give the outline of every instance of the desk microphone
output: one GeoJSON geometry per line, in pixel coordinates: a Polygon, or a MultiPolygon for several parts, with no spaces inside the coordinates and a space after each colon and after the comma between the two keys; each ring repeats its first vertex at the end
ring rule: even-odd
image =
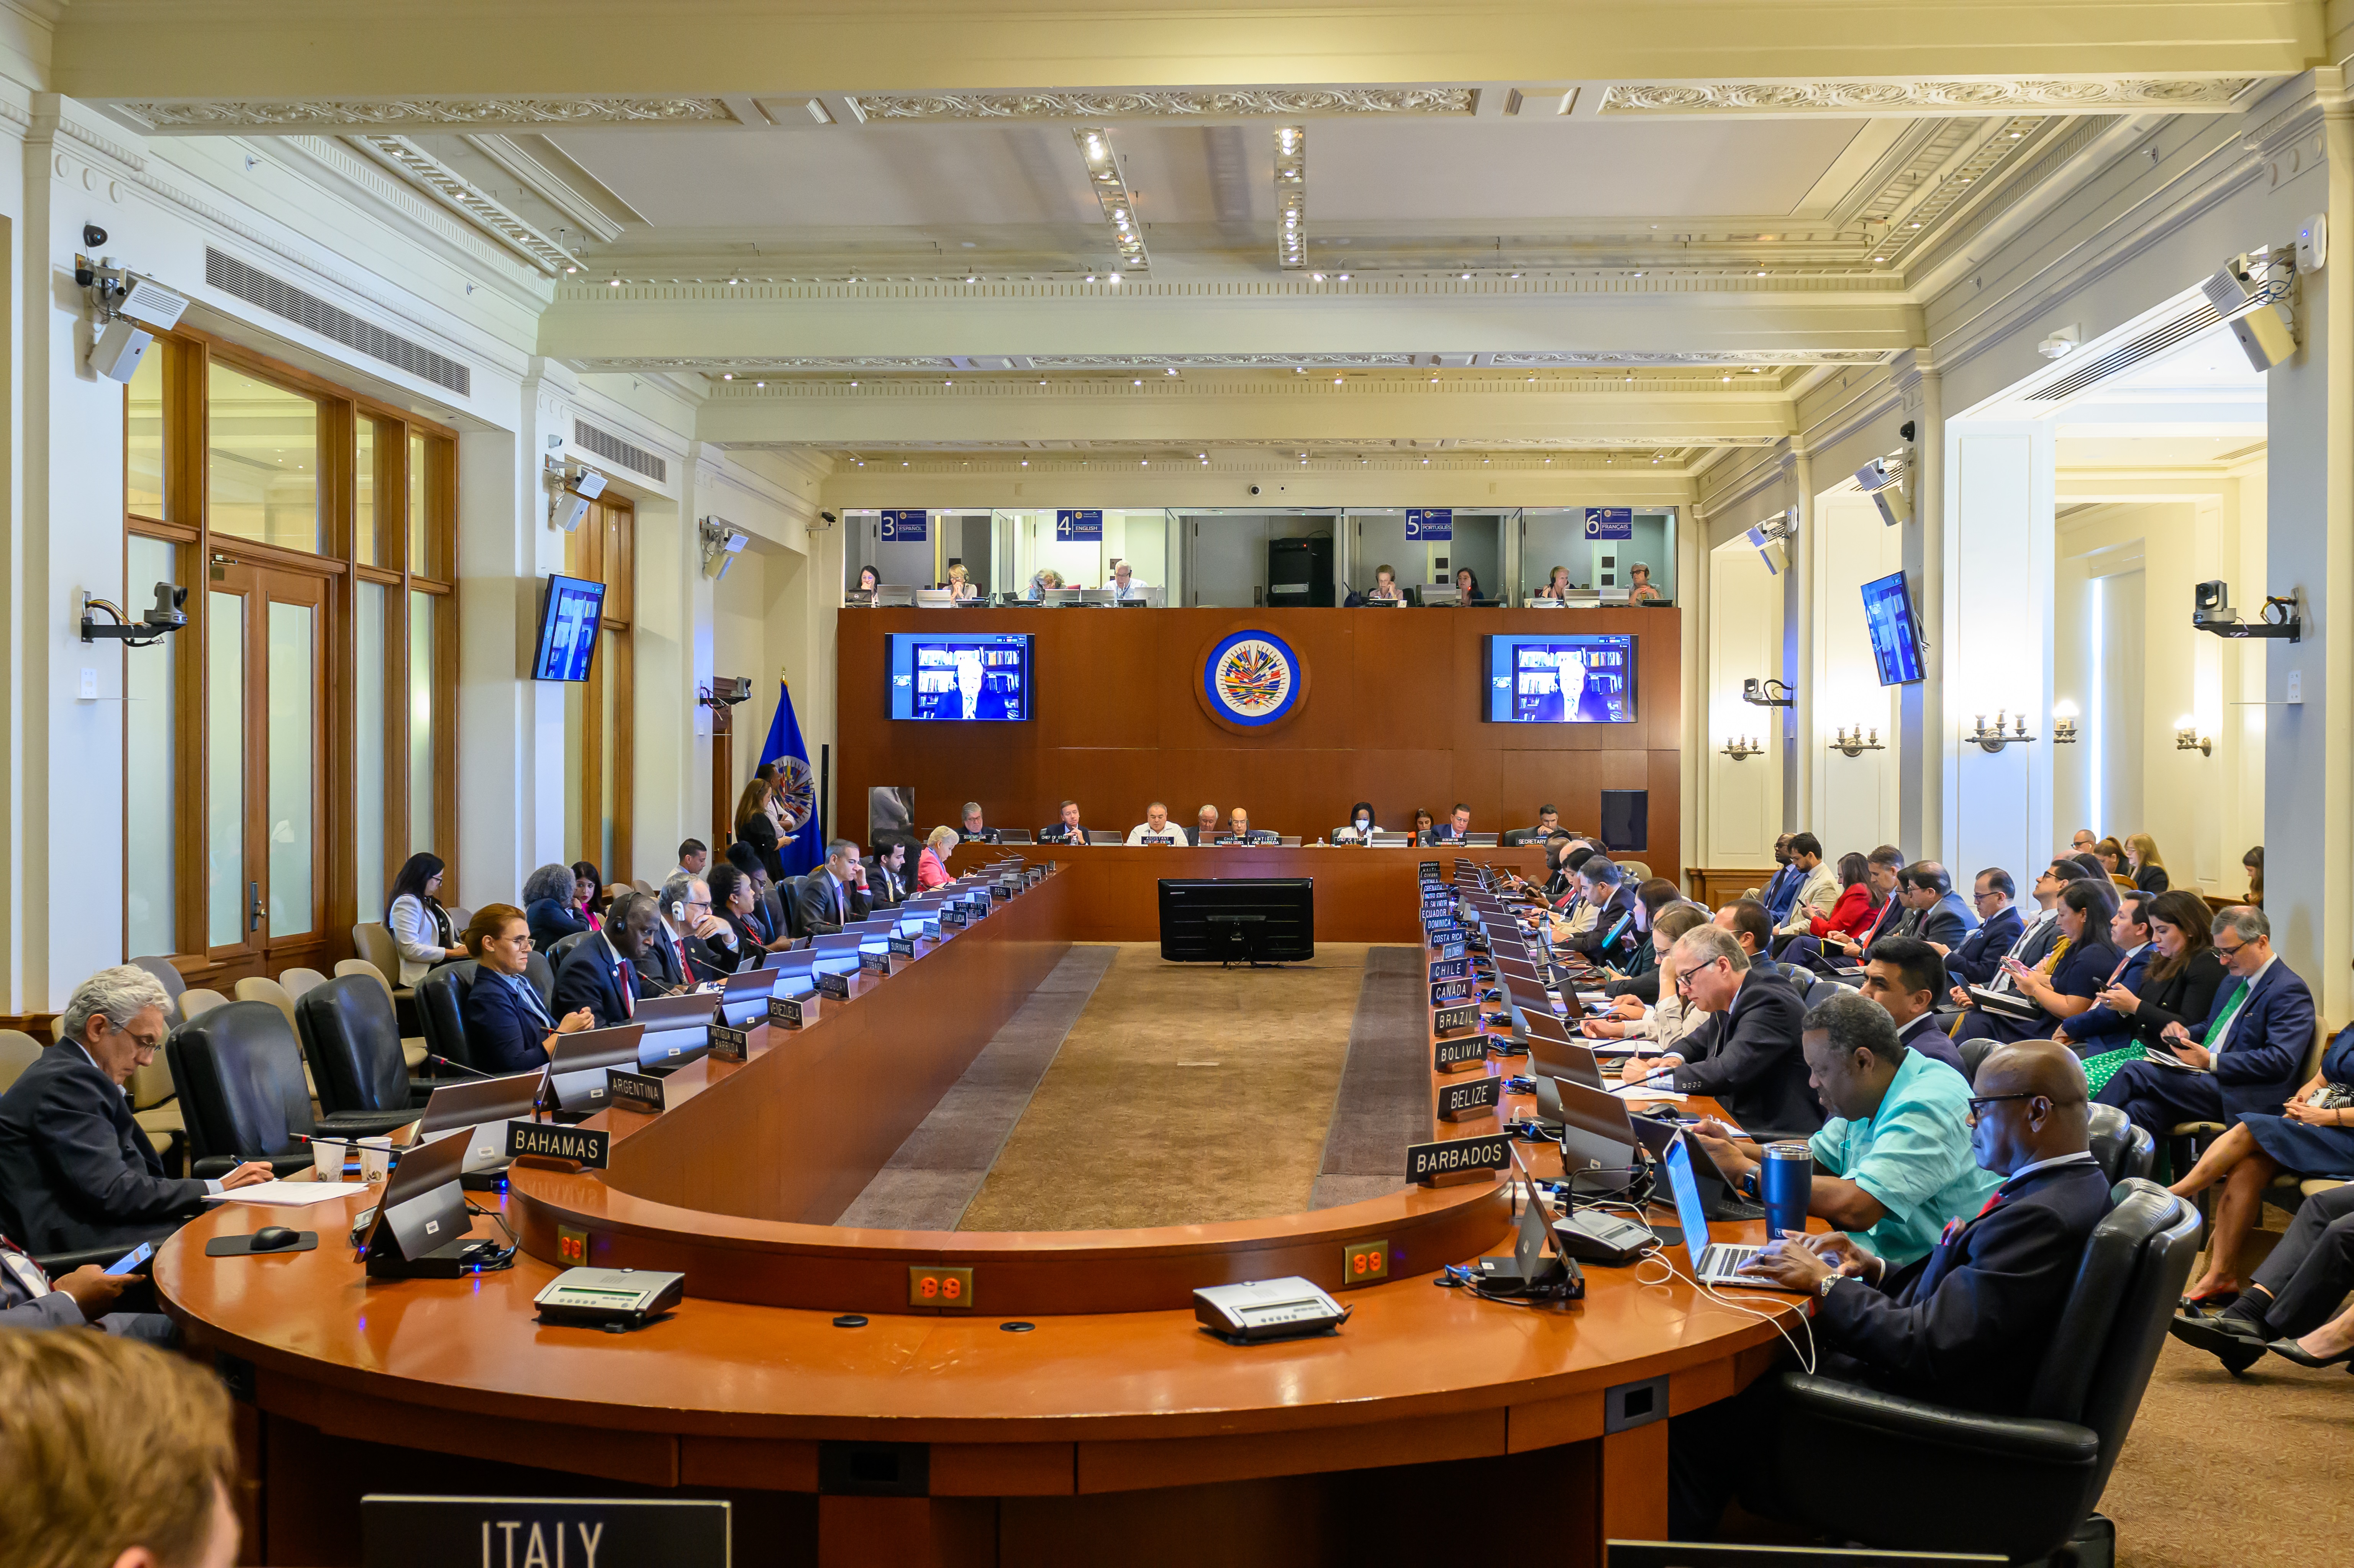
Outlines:
{"type": "Polygon", "coordinates": [[[486,1073],[437,1054],[429,1054],[426,1061],[454,1068],[475,1077],[488,1079],[498,1075],[486,1073]]]}

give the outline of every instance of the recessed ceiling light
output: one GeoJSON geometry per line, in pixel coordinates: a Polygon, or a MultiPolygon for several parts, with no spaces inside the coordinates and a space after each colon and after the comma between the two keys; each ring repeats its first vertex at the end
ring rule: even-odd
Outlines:
{"type": "Polygon", "coordinates": [[[1338,275],[1339,281],[1352,281],[1352,274],[1344,272],[1338,275]]]}
{"type": "Polygon", "coordinates": [[[1320,272],[1313,272],[1311,275],[1311,281],[1320,283],[1325,281],[1325,275],[1320,272]]]}
{"type": "Polygon", "coordinates": [[[723,373],[723,380],[731,381],[734,379],[733,373],[723,373]]]}
{"type": "Polygon", "coordinates": [[[1633,272],[1632,276],[1638,279],[1646,275],[1644,271],[1639,270],[1633,272]]]}
{"type": "Polygon", "coordinates": [[[1755,275],[1761,277],[1767,275],[1766,270],[1758,270],[1755,275]]]}
{"type": "Polygon", "coordinates": [[[1108,274],[1108,281],[1112,284],[1119,284],[1122,281],[1121,274],[1115,272],[1108,274]]]}
{"type": "Polygon", "coordinates": [[[577,265],[567,265],[566,270],[567,274],[577,274],[579,270],[577,265]]]}
{"type": "Polygon", "coordinates": [[[1342,385],[1343,379],[1341,375],[1336,374],[1333,379],[1333,385],[1342,385]]]}
{"type": "Polygon", "coordinates": [[[621,285],[621,281],[617,276],[615,278],[609,280],[609,287],[617,288],[621,285]]]}
{"type": "Polygon", "coordinates": [[[945,381],[944,385],[951,387],[953,386],[953,382],[952,377],[945,381]]]}
{"type": "Polygon", "coordinates": [[[737,286],[741,281],[737,278],[734,277],[730,277],[727,281],[728,287],[737,286]]]}
{"type": "Polygon", "coordinates": [[[1459,274],[1460,281],[1469,281],[1472,275],[1469,271],[1459,274]]]}
{"type": "Polygon", "coordinates": [[[854,380],[849,383],[850,387],[856,387],[861,384],[856,380],[854,380]]]}
{"type": "Polygon", "coordinates": [[[1166,368],[1166,374],[1172,376],[1177,376],[1179,373],[1176,367],[1171,366],[1166,368]]]}
{"type": "Polygon", "coordinates": [[[765,388],[765,380],[760,381],[756,381],[756,387],[761,388],[765,388]]]}
{"type": "Polygon", "coordinates": [[[1142,385],[1140,377],[1135,378],[1132,384],[1139,387],[1142,385]]]}
{"type": "Polygon", "coordinates": [[[1886,258],[1882,257],[1875,257],[1873,260],[1875,263],[1884,263],[1886,258]]]}

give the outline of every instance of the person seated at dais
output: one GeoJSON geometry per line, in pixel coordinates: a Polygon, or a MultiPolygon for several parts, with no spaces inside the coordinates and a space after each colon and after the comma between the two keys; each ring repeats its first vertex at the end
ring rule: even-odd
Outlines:
{"type": "Polygon", "coordinates": [[[546,1065],[560,1035],[597,1027],[595,1013],[583,1004],[558,1017],[526,977],[527,963],[535,945],[524,912],[512,906],[493,903],[478,911],[461,937],[465,947],[477,961],[477,973],[468,991],[461,1021],[467,1049],[480,1071],[496,1075],[531,1072],[546,1065]]]}
{"type": "Polygon", "coordinates": [[[1130,845],[1160,845],[1181,846],[1188,842],[1183,831],[1170,821],[1166,803],[1155,800],[1149,805],[1145,821],[1131,829],[1125,842],[1130,845]]]}
{"type": "Polygon", "coordinates": [[[1058,804],[1058,821],[1040,830],[1035,840],[1040,844],[1051,843],[1083,846],[1089,842],[1087,832],[1081,823],[1079,805],[1074,800],[1064,800],[1058,804]]]}

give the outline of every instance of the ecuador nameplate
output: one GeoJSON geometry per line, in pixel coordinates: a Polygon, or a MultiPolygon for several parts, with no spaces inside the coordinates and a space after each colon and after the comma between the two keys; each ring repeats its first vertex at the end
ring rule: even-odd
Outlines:
{"type": "Polygon", "coordinates": [[[1442,1121],[1458,1122],[1491,1115],[1501,1101],[1502,1079],[1490,1075],[1467,1081],[1443,1086],[1439,1092],[1437,1116],[1442,1121]]]}
{"type": "Polygon", "coordinates": [[[814,995],[801,998],[771,997],[769,1003],[768,1015],[771,1023],[797,1029],[815,1022],[818,1017],[820,1003],[814,995]]]}
{"type": "Polygon", "coordinates": [[[588,1169],[607,1168],[610,1135],[604,1130],[515,1120],[507,1123],[506,1156],[510,1159],[530,1156],[570,1160],[588,1169]]]}
{"type": "Polygon", "coordinates": [[[1487,1173],[1508,1166],[1512,1140],[1500,1133],[1408,1146],[1406,1152],[1405,1180],[1416,1184],[1437,1186],[1482,1180],[1487,1173]]]}
{"type": "Polygon", "coordinates": [[[659,1113],[665,1108],[664,1085],[660,1077],[631,1073],[617,1069],[608,1069],[610,1097],[614,1104],[636,1110],[659,1113]]]}
{"type": "Polygon", "coordinates": [[[1476,1005],[1466,1003],[1440,1007],[1434,1015],[1434,1029],[1443,1036],[1459,1031],[1479,1029],[1479,1011],[1476,1005]]]}
{"type": "Polygon", "coordinates": [[[748,1032],[715,1024],[709,1028],[708,1036],[711,1055],[719,1059],[744,1063],[748,1057],[748,1032]]]}
{"type": "Polygon", "coordinates": [[[1487,1057],[1487,1042],[1483,1036],[1474,1035],[1458,1040],[1442,1040],[1436,1043],[1434,1053],[1434,1071],[1448,1073],[1458,1072],[1481,1065],[1487,1057]]]}

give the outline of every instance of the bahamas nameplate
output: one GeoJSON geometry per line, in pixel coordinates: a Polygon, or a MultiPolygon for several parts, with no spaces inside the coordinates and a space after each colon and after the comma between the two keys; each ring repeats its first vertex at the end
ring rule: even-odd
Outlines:
{"type": "Polygon", "coordinates": [[[1439,1092],[1437,1117],[1442,1121],[1456,1122],[1490,1115],[1501,1101],[1502,1079],[1491,1075],[1463,1082],[1443,1086],[1439,1092]]]}
{"type": "Polygon", "coordinates": [[[1433,1019],[1434,1029],[1443,1036],[1460,1031],[1479,1029],[1479,1011],[1476,1005],[1466,1003],[1438,1008],[1433,1019]]]}
{"type": "Polygon", "coordinates": [[[1483,1036],[1475,1035],[1460,1039],[1437,1041],[1434,1045],[1434,1071],[1445,1073],[1459,1072],[1483,1064],[1487,1054],[1487,1043],[1483,1036]]]}
{"type": "Polygon", "coordinates": [[[509,1121],[505,1154],[510,1159],[531,1156],[570,1160],[588,1169],[605,1169],[609,1160],[610,1133],[585,1128],[519,1121],[509,1121]]]}
{"type": "Polygon", "coordinates": [[[748,1059],[748,1032],[715,1024],[709,1027],[708,1037],[711,1056],[724,1060],[743,1062],[748,1059]]]}
{"type": "Polygon", "coordinates": [[[609,1068],[608,1076],[610,1097],[614,1104],[636,1110],[658,1113],[665,1108],[664,1086],[662,1078],[609,1068]]]}
{"type": "Polygon", "coordinates": [[[1511,1139],[1500,1133],[1408,1146],[1405,1176],[1409,1182],[1429,1186],[1441,1186],[1486,1179],[1488,1173],[1509,1165],[1511,1139]]]}
{"type": "Polygon", "coordinates": [[[767,1014],[771,1023],[797,1029],[815,1022],[819,1014],[820,1004],[815,995],[802,998],[770,997],[767,1014]]]}

